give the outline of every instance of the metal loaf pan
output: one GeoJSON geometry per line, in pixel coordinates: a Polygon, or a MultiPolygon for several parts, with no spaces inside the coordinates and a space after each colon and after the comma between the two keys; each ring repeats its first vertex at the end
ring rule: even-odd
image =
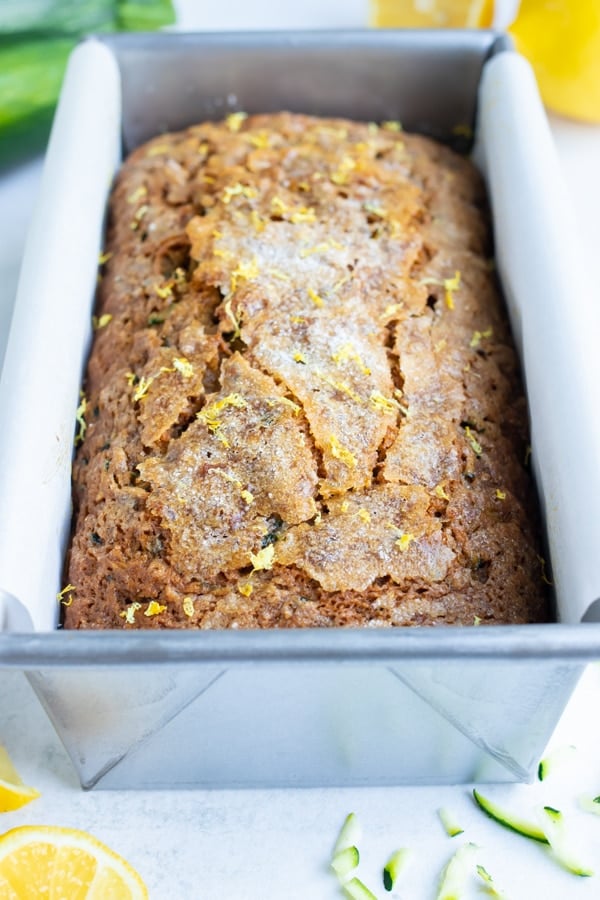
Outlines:
{"type": "MultiPolygon", "coordinates": [[[[562,622],[539,626],[238,632],[65,632],[53,630],[69,516],[69,477],[74,411],[89,338],[89,323],[106,196],[120,155],[155,134],[238,109],[253,112],[283,109],[369,120],[400,119],[406,127],[452,141],[470,125],[476,132],[478,157],[489,183],[499,237],[506,171],[493,160],[493,131],[519,128],[519,115],[530,120],[537,165],[556,175],[543,115],[531,78],[504,38],[491,32],[364,32],[345,33],[120,35],[88,41],[76,50],[67,76],[47,158],[42,194],[27,249],[0,393],[0,418],[4,436],[0,451],[0,579],[6,631],[0,634],[0,666],[24,669],[69,753],[84,787],[120,788],[345,785],[528,780],[587,660],[600,657],[600,625],[580,623],[580,613],[569,614],[572,599],[588,608],[600,595],[594,577],[568,539],[570,507],[561,498],[575,494],[584,520],[588,508],[549,423],[540,370],[516,252],[507,237],[498,244],[498,262],[527,379],[533,423],[535,465],[546,517],[562,622]],[[478,92],[483,78],[499,80],[499,100],[478,111],[478,92]],[[523,101],[507,107],[502,85],[506,67],[523,101]],[[37,395],[36,417],[32,424],[31,404],[37,395]]],[[[507,187],[522,219],[527,217],[527,186],[536,183],[536,172],[524,154],[525,178],[507,187]]],[[[560,272],[544,273],[559,294],[549,300],[550,320],[563,323],[560,272]]],[[[539,183],[528,214],[545,222],[539,183]]],[[[583,412],[578,441],[597,447],[583,412]]],[[[586,376],[570,366],[577,393],[586,376]]],[[[543,240],[564,240],[561,226],[543,240]]],[[[542,266],[554,265],[551,251],[542,266]]]]}

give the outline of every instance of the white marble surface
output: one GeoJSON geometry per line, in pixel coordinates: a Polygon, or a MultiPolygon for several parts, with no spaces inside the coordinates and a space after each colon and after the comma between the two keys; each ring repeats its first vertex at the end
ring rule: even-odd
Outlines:
{"type": "MultiPolygon", "coordinates": [[[[42,791],[41,798],[19,811],[0,816],[0,831],[22,824],[47,823],[87,829],[127,857],[147,881],[151,898],[222,900],[235,897],[244,900],[332,900],[343,895],[328,869],[329,855],[339,827],[348,812],[356,811],[363,825],[361,876],[378,895],[414,900],[433,900],[440,870],[463,839],[481,845],[481,860],[510,900],[591,900],[600,896],[600,819],[578,810],[575,798],[581,793],[600,794],[600,728],[597,717],[600,694],[600,668],[589,667],[550,744],[554,746],[575,745],[576,749],[546,782],[527,785],[488,787],[485,793],[528,816],[536,805],[550,804],[565,811],[581,859],[599,872],[587,880],[564,872],[541,846],[497,827],[474,807],[468,786],[419,788],[277,791],[81,792],[61,744],[21,672],[0,671],[0,736],[25,780],[42,791]],[[389,853],[401,845],[414,849],[414,861],[391,896],[382,890],[380,870],[389,853]],[[450,840],[442,829],[435,810],[447,805],[466,829],[463,836],[450,840]]],[[[365,0],[308,0],[303,4],[282,3],[274,13],[270,0],[227,0],[215,5],[179,0],[180,25],[187,28],[352,27],[365,22],[365,0]]],[[[600,239],[600,177],[596,166],[600,155],[600,129],[554,119],[551,124],[578,219],[580,233],[592,275],[600,239]]],[[[3,354],[25,232],[39,179],[40,161],[16,169],[0,180],[0,360],[3,354]]],[[[465,897],[482,896],[473,881],[465,897]]],[[[597,284],[590,278],[590,290],[598,291],[597,284]]]]}

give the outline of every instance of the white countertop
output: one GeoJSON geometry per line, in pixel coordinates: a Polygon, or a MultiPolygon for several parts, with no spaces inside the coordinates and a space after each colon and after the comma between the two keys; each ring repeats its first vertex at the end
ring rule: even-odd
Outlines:
{"type": "MultiPolygon", "coordinates": [[[[562,870],[542,846],[500,828],[475,809],[468,786],[256,791],[82,792],[62,746],[22,673],[2,671],[0,678],[0,743],[5,744],[23,778],[43,792],[41,798],[19,811],[0,815],[0,832],[22,824],[54,824],[87,829],[122,854],[141,872],[153,898],[218,900],[236,897],[242,900],[329,900],[343,895],[327,868],[334,839],[348,811],[358,813],[363,829],[360,876],[379,895],[408,900],[433,900],[440,871],[461,842],[472,841],[481,846],[481,861],[510,900],[589,900],[600,896],[600,819],[577,809],[578,794],[600,795],[600,726],[597,714],[600,698],[600,668],[591,665],[586,672],[557,729],[550,746],[574,745],[575,749],[543,784],[487,787],[482,792],[527,816],[536,805],[558,806],[568,818],[581,860],[597,870],[595,878],[578,878],[562,870]],[[414,860],[392,895],[381,888],[381,869],[389,854],[402,845],[413,848],[414,860]],[[442,829],[436,811],[441,805],[450,808],[465,829],[464,835],[450,840],[442,829]]],[[[193,2],[179,2],[180,24],[185,28],[348,27],[364,24],[365,0],[308,0],[303,4],[284,4],[275,15],[267,0],[250,4],[226,0],[210,11],[193,2]]],[[[591,274],[600,242],[600,177],[597,166],[600,155],[600,129],[554,119],[551,124],[567,183],[571,191],[581,237],[591,274]]],[[[0,177],[0,356],[2,360],[24,239],[42,168],[39,159],[0,177]]],[[[468,897],[483,896],[474,886],[468,897]]]]}

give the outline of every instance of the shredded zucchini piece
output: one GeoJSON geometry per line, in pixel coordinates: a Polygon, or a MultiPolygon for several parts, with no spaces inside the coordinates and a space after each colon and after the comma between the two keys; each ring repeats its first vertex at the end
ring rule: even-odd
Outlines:
{"type": "Polygon", "coordinates": [[[465,885],[476,855],[478,848],[474,843],[466,843],[450,859],[442,873],[436,900],[459,900],[465,895],[465,885]]]}
{"type": "Polygon", "coordinates": [[[357,846],[360,841],[362,835],[362,831],[359,822],[355,813],[349,813],[346,818],[341,828],[333,850],[332,857],[334,857],[343,850],[352,846],[357,846]]]}
{"type": "Polygon", "coordinates": [[[541,781],[545,780],[557,766],[564,762],[569,758],[571,758],[573,753],[576,749],[573,745],[565,745],[554,749],[541,760],[538,767],[538,779],[541,781]]]}
{"type": "Polygon", "coordinates": [[[583,795],[578,798],[579,805],[582,810],[600,816],[600,796],[592,797],[587,795],[583,795]]]}
{"type": "Polygon", "coordinates": [[[542,811],[541,817],[542,827],[548,843],[549,843],[554,857],[561,866],[574,875],[581,877],[591,877],[594,873],[590,867],[583,864],[576,858],[566,832],[562,813],[553,807],[545,806],[542,811]]]}
{"type": "Polygon", "coordinates": [[[483,889],[485,893],[492,897],[496,898],[496,900],[507,900],[506,895],[497,888],[492,877],[483,865],[477,864],[476,868],[476,872],[484,883],[483,889]]]}
{"type": "Polygon", "coordinates": [[[449,837],[454,837],[460,834],[464,833],[464,829],[459,825],[457,823],[452,813],[447,808],[443,807],[437,810],[441,822],[446,832],[449,837]]]}
{"type": "Polygon", "coordinates": [[[386,891],[391,891],[395,885],[398,877],[408,864],[412,856],[412,852],[407,848],[400,848],[391,855],[384,867],[383,872],[383,884],[386,891]]]}
{"type": "Polygon", "coordinates": [[[545,833],[538,827],[534,824],[523,819],[511,812],[503,809],[495,803],[482,795],[474,788],[473,796],[479,808],[491,818],[499,824],[523,836],[545,844],[549,843],[545,833]]]}
{"type": "Polygon", "coordinates": [[[352,900],[377,900],[376,895],[372,893],[360,879],[354,876],[350,881],[346,882],[343,886],[343,890],[346,896],[352,900]]]}
{"type": "Polygon", "coordinates": [[[332,857],[331,864],[331,868],[342,883],[346,880],[350,873],[358,866],[360,859],[360,853],[355,845],[346,848],[332,857]]]}

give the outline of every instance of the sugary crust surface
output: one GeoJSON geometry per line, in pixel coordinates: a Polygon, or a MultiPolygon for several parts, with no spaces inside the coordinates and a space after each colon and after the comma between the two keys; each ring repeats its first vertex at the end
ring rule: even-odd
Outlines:
{"type": "Polygon", "coordinates": [[[494,277],[485,193],[472,164],[427,138],[369,125],[280,113],[204,124],[156,139],[138,149],[124,164],[112,195],[94,344],[85,383],[85,433],[74,464],[75,527],[68,563],[64,624],[68,628],[366,626],[529,622],[546,616],[532,488],[526,467],[527,415],[518,366],[494,277]]]}

